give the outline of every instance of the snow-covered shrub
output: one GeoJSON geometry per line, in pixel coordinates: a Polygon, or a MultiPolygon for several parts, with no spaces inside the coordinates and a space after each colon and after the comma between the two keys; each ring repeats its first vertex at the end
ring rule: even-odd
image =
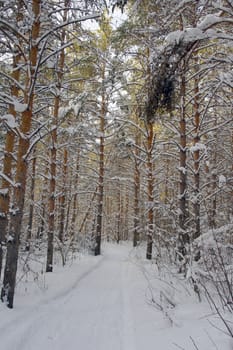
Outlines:
{"type": "Polygon", "coordinates": [[[196,266],[196,273],[198,276],[199,283],[209,302],[212,309],[216,312],[223,322],[228,333],[233,338],[233,331],[232,324],[227,321],[227,314],[233,314],[233,234],[232,236],[233,229],[233,225],[229,224],[217,229],[208,231],[200,237],[195,242],[200,250],[201,254],[201,257],[196,266]]]}

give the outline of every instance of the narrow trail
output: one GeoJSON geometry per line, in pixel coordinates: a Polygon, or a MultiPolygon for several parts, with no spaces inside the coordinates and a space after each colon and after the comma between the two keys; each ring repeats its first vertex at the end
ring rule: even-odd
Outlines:
{"type": "Polygon", "coordinates": [[[3,350],[45,350],[50,349],[63,350],[67,348],[71,349],[96,350],[135,350],[135,344],[134,323],[132,317],[130,288],[131,282],[131,278],[134,276],[136,267],[129,261],[129,248],[116,250],[111,248],[104,252],[103,258],[96,264],[96,266],[82,276],[73,287],[65,294],[47,303],[42,304],[32,312],[25,315],[25,319],[20,321],[18,324],[13,324],[2,334],[4,343],[9,345],[3,350]]]}
{"type": "MultiPolygon", "coordinates": [[[[200,350],[231,350],[233,343],[226,336],[223,340],[222,332],[214,329],[206,315],[210,314],[209,306],[199,302],[195,296],[186,295],[185,289],[179,289],[180,285],[176,286],[177,306],[173,309],[166,309],[170,316],[160,311],[148,302],[151,290],[144,272],[150,272],[150,283],[153,288],[153,296],[159,302],[163,302],[160,291],[168,286],[157,278],[155,266],[142,257],[140,250],[133,250],[131,245],[113,245],[109,244],[104,247],[102,257],[86,257],[56,274],[56,270],[53,274],[46,275],[50,287],[44,294],[44,298],[40,293],[38,298],[33,293],[34,288],[29,292],[27,301],[27,293],[20,294],[13,311],[0,304],[0,350],[136,350],[141,350],[145,348],[155,348],[159,350],[173,350],[180,348],[187,350],[193,349],[193,339],[200,350]]],[[[217,321],[214,314],[211,319],[212,324],[217,321]]]]}

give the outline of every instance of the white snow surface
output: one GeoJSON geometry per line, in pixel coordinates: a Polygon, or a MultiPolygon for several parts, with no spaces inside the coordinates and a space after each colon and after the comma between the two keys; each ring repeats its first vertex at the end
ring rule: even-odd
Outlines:
{"type": "Polygon", "coordinates": [[[5,115],[1,117],[0,116],[0,121],[4,121],[8,126],[10,128],[16,128],[18,126],[13,115],[11,114],[7,114],[5,115]]]}
{"type": "Polygon", "coordinates": [[[147,348],[162,350],[179,349],[191,350],[195,349],[194,343],[201,350],[232,350],[232,339],[211,325],[212,323],[219,327],[223,328],[205,301],[199,302],[195,294],[191,295],[180,285],[176,285],[169,289],[156,272],[156,264],[152,264],[144,259],[139,250],[132,249],[130,245],[124,244],[117,245],[109,244],[104,246],[101,257],[90,256],[77,260],[63,268],[56,267],[54,273],[46,273],[43,285],[35,287],[36,282],[26,284],[22,279],[18,284],[17,288],[14,309],[10,311],[4,304],[0,304],[0,350],[65,350],[139,350],[147,348]],[[159,310],[150,302],[152,293],[155,300],[159,295],[159,302],[163,305],[164,311],[159,310]],[[172,308],[166,303],[167,298],[172,300],[176,307],[172,308]],[[177,295],[172,295],[175,290],[177,295]]]}
{"type": "Polygon", "coordinates": [[[14,100],[14,105],[15,111],[20,113],[24,112],[27,108],[28,107],[27,104],[21,103],[16,100],[14,100]]]}

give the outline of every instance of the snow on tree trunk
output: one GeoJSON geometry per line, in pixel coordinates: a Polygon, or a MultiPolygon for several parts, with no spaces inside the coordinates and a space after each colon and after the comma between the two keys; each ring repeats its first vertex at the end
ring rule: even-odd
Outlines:
{"type": "MultiPolygon", "coordinates": [[[[194,132],[193,145],[192,152],[193,150],[194,173],[194,182],[193,201],[194,215],[195,227],[193,237],[194,240],[201,235],[200,226],[200,150],[199,146],[200,140],[200,101],[199,103],[200,98],[199,93],[200,95],[199,88],[199,77],[195,77],[194,82],[194,101],[193,108],[194,128],[195,126],[194,132]]],[[[199,58],[195,57],[196,69],[198,72],[199,68],[198,59],[199,58]]]]}
{"type": "MultiPolygon", "coordinates": [[[[8,221],[9,208],[10,200],[10,190],[11,184],[4,178],[2,178],[0,197],[0,278],[1,276],[2,267],[3,259],[3,247],[5,243],[7,233],[8,221]]],[[[7,176],[10,180],[12,176],[12,169],[13,157],[12,157],[14,149],[15,139],[15,132],[10,128],[9,128],[6,135],[4,155],[3,162],[2,173],[7,176]]],[[[12,71],[11,75],[13,80],[17,83],[20,78],[20,68],[19,68],[21,56],[20,50],[14,44],[15,54],[13,60],[12,71]]],[[[17,24],[21,21],[23,17],[22,10],[22,1],[18,1],[17,4],[16,22],[17,24]]],[[[13,84],[11,90],[11,96],[17,98],[19,94],[19,88],[17,84],[13,84]]],[[[17,113],[13,104],[11,104],[8,110],[9,114],[16,118],[17,113]]],[[[20,46],[21,41],[19,37],[17,38],[20,46]]]]}
{"type": "MultiPolygon", "coordinates": [[[[101,100],[100,123],[100,135],[99,142],[100,140],[99,163],[99,169],[98,184],[97,203],[97,207],[96,230],[96,239],[94,253],[96,256],[101,254],[101,238],[102,232],[103,214],[103,210],[104,188],[104,141],[105,137],[104,132],[105,134],[105,122],[106,106],[104,86],[101,88],[103,89],[102,94],[101,100]]],[[[105,67],[103,67],[102,70],[102,84],[104,84],[105,71],[105,67]]]]}
{"type": "Polygon", "coordinates": [[[68,163],[68,152],[66,147],[64,148],[63,157],[63,171],[62,169],[63,175],[62,194],[60,198],[60,221],[59,234],[59,238],[60,242],[63,242],[64,240],[65,219],[66,199],[66,194],[67,188],[66,190],[67,182],[67,177],[68,167],[67,169],[68,163]]]}
{"type": "Polygon", "coordinates": [[[153,163],[153,153],[154,137],[153,122],[149,122],[147,125],[148,127],[147,148],[147,188],[148,194],[147,192],[148,200],[148,218],[147,239],[147,243],[146,258],[150,260],[152,259],[153,234],[154,230],[154,208],[153,210],[154,197],[153,193],[154,189],[154,184],[153,163]]]}
{"type": "Polygon", "coordinates": [[[33,112],[34,94],[34,90],[36,78],[36,69],[38,57],[38,46],[37,39],[39,38],[40,30],[40,20],[41,0],[34,0],[32,3],[32,9],[34,16],[31,33],[31,46],[29,54],[29,75],[28,73],[26,88],[24,94],[24,103],[27,107],[25,111],[22,112],[22,117],[20,127],[20,131],[21,133],[19,138],[17,155],[16,166],[15,183],[13,203],[13,208],[11,211],[11,218],[9,236],[7,243],[7,248],[6,263],[4,273],[3,287],[1,293],[1,299],[6,302],[8,307],[12,309],[15,289],[18,256],[20,235],[22,222],[25,196],[27,173],[28,166],[26,156],[30,146],[30,141],[28,135],[30,134],[33,112]]]}
{"type": "MultiPolygon", "coordinates": [[[[135,247],[139,244],[140,238],[140,230],[139,226],[140,222],[140,206],[139,208],[140,202],[140,173],[138,157],[139,157],[139,150],[136,146],[134,161],[134,220],[133,241],[133,246],[135,247]]],[[[140,135],[138,131],[136,131],[135,140],[135,144],[140,147],[140,135]]]]}
{"type": "MultiPolygon", "coordinates": [[[[179,124],[180,130],[179,129],[180,135],[180,142],[179,169],[180,173],[179,192],[179,228],[180,230],[178,238],[178,249],[182,256],[186,254],[185,249],[185,245],[189,242],[189,238],[187,230],[187,220],[188,216],[187,209],[187,166],[186,161],[187,163],[187,144],[186,137],[187,137],[186,124],[185,98],[186,93],[185,77],[183,73],[181,77],[180,94],[181,98],[180,99],[180,120],[179,124]]],[[[185,70],[185,61],[183,61],[183,67],[185,70]]]]}
{"type": "MultiPolygon", "coordinates": [[[[58,60],[58,69],[56,73],[57,77],[56,85],[57,91],[54,101],[53,120],[54,124],[54,128],[51,133],[51,141],[52,143],[50,157],[50,174],[49,197],[49,211],[48,232],[47,253],[46,268],[46,272],[53,272],[53,259],[54,241],[55,221],[56,199],[55,193],[56,191],[56,184],[57,162],[57,133],[58,123],[59,111],[61,104],[61,95],[62,83],[64,74],[65,56],[65,50],[66,49],[62,48],[59,55],[58,60]]],[[[65,0],[64,6],[63,19],[64,24],[67,20],[68,16],[68,12],[70,0],[65,0]]],[[[63,47],[65,43],[66,39],[66,31],[67,30],[63,29],[61,35],[61,47],[63,47]]]]}
{"type": "Polygon", "coordinates": [[[32,237],[33,216],[34,212],[34,204],[35,190],[35,186],[36,168],[36,160],[37,162],[36,153],[36,149],[35,147],[33,154],[32,166],[31,175],[30,197],[30,199],[29,216],[28,220],[27,237],[26,249],[29,250],[30,248],[30,244],[32,237]]]}

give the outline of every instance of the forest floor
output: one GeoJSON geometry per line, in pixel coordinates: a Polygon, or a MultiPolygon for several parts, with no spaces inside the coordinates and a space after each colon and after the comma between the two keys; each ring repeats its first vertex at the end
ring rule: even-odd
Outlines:
{"type": "Polygon", "coordinates": [[[191,292],[186,281],[175,284],[164,279],[158,273],[156,264],[152,264],[144,259],[140,250],[134,251],[130,245],[124,244],[117,245],[108,244],[103,247],[102,255],[98,257],[86,256],[69,263],[64,268],[57,266],[54,273],[34,275],[34,281],[24,275],[18,283],[17,288],[14,309],[9,311],[2,303],[0,307],[0,350],[65,350],[139,350],[144,349],[169,350],[179,349],[192,350],[228,350],[233,349],[232,339],[223,333],[224,328],[205,300],[200,302],[195,292],[191,292]]]}

